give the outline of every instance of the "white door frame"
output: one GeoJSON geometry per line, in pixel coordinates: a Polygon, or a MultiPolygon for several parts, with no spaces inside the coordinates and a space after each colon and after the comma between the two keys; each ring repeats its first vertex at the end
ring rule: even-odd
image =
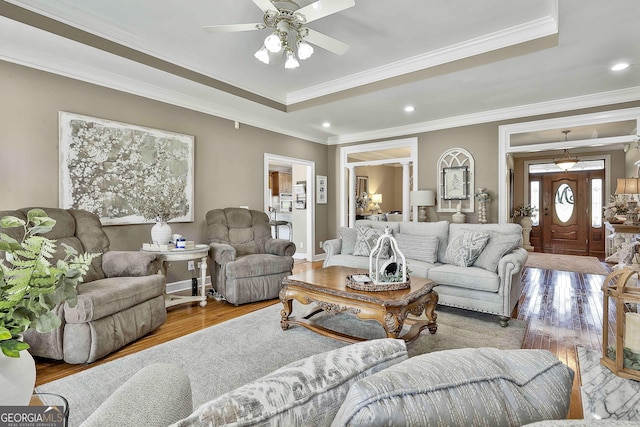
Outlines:
{"type": "Polygon", "coordinates": [[[264,211],[269,212],[268,208],[271,204],[271,194],[269,188],[269,164],[271,161],[278,162],[282,162],[306,166],[306,179],[307,183],[306,188],[307,207],[306,212],[307,227],[306,246],[305,253],[297,254],[296,258],[303,257],[308,261],[313,261],[315,253],[315,162],[307,160],[288,157],[269,153],[264,153],[264,182],[263,193],[264,203],[264,211]]]}
{"type": "MultiPolygon", "coordinates": [[[[551,143],[544,143],[512,146],[510,138],[512,134],[565,128],[618,121],[636,120],[636,126],[640,126],[640,108],[630,108],[609,111],[519,123],[499,126],[499,156],[498,160],[499,186],[498,197],[499,223],[505,223],[510,219],[508,191],[507,193],[509,176],[508,171],[508,156],[513,153],[524,153],[544,151],[559,150],[566,148],[581,148],[619,144],[630,143],[636,140],[636,135],[630,135],[582,140],[562,141],[551,143]]],[[[607,169],[605,180],[605,188],[610,188],[610,176],[607,169]]]]}
{"type": "MultiPolygon", "coordinates": [[[[415,188],[418,184],[418,168],[417,137],[410,137],[401,139],[340,147],[339,170],[339,226],[345,226],[353,222],[355,218],[355,212],[351,216],[348,207],[350,202],[354,197],[355,187],[352,191],[348,191],[353,185],[356,179],[349,179],[348,174],[349,168],[354,168],[358,166],[376,165],[401,163],[407,172],[403,174],[403,221],[409,221],[409,207],[410,205],[409,196],[411,189],[411,182],[415,188]],[[411,152],[410,157],[406,158],[388,159],[365,162],[348,162],[348,154],[367,152],[396,148],[409,147],[411,152]],[[413,166],[412,170],[413,176],[409,177],[408,168],[409,163],[413,166]]],[[[414,218],[417,218],[417,213],[414,211],[414,218]]]]}

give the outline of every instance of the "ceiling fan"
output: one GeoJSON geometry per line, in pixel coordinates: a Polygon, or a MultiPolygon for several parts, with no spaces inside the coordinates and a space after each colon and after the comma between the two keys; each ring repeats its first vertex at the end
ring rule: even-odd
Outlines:
{"type": "Polygon", "coordinates": [[[308,58],[312,55],[314,50],[310,43],[336,54],[343,55],[348,51],[349,45],[327,35],[306,27],[308,23],[354,6],[355,0],[319,0],[301,8],[294,0],[251,0],[264,12],[263,23],[203,26],[203,30],[212,33],[220,33],[262,30],[268,28],[274,28],[273,32],[265,38],[264,44],[254,55],[257,59],[266,64],[279,62],[284,55],[285,59],[285,68],[296,68],[300,65],[292,48],[297,48],[297,57],[303,60],[308,58]]]}

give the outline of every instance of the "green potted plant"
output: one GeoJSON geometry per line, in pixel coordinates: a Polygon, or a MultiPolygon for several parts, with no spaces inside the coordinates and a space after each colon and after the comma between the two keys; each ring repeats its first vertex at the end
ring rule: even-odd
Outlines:
{"type": "MultiPolygon", "coordinates": [[[[0,348],[3,354],[0,366],[4,373],[12,369],[9,364],[11,358],[20,359],[29,358],[34,363],[28,352],[21,358],[21,352],[29,348],[28,344],[21,340],[21,335],[28,329],[34,329],[40,332],[48,332],[58,327],[62,320],[52,311],[58,304],[66,302],[75,307],[77,300],[77,286],[87,272],[91,263],[99,254],[79,254],[74,248],[62,243],[66,256],[53,265],[50,261],[56,251],[56,241],[39,235],[51,231],[56,222],[40,209],[31,209],[27,215],[27,221],[13,216],[6,216],[0,219],[0,228],[5,229],[21,227],[25,230],[21,242],[0,231],[0,251],[4,252],[4,259],[0,259],[0,348]]],[[[35,364],[33,370],[33,379],[35,382],[35,364]]],[[[33,382],[30,387],[33,391],[33,382]]]]}

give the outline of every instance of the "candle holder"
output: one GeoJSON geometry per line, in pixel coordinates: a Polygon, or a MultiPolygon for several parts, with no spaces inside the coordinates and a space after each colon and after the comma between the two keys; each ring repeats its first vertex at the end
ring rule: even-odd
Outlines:
{"type": "Polygon", "coordinates": [[[374,285],[380,290],[395,290],[410,288],[410,279],[408,275],[407,263],[404,255],[399,249],[397,243],[390,230],[389,227],[385,227],[385,233],[378,240],[374,248],[371,250],[369,262],[369,276],[374,285]]]}
{"type": "Polygon", "coordinates": [[[603,344],[601,364],[611,370],[615,375],[625,378],[640,381],[640,314],[638,309],[640,305],[640,289],[638,285],[638,272],[627,268],[623,268],[613,272],[606,277],[602,287],[604,293],[603,302],[604,306],[603,313],[603,344]]]}

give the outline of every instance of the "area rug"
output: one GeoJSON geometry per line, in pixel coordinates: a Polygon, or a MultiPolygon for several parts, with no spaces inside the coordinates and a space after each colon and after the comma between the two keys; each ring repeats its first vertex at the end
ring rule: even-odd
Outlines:
{"type": "MultiPolygon", "coordinates": [[[[276,304],[257,311],[84,371],[37,387],[38,392],[54,393],[65,397],[70,403],[70,426],[78,425],[85,419],[110,395],[123,383],[142,367],[157,362],[173,363],[182,366],[191,379],[194,407],[248,382],[261,377],[284,365],[304,357],[345,346],[344,342],[321,336],[302,327],[292,325],[288,331],[282,331],[279,324],[281,304],[276,304]]],[[[410,356],[441,350],[469,347],[492,347],[506,349],[516,349],[521,347],[526,329],[526,322],[512,319],[508,328],[501,328],[495,316],[438,306],[438,332],[433,336],[426,330],[408,347],[410,356]]],[[[318,322],[327,327],[365,338],[384,338],[384,332],[381,326],[373,321],[360,321],[348,314],[329,315],[320,313],[318,322]]],[[[309,307],[296,304],[292,314],[297,316],[306,313],[309,307]]]]}
{"type": "Polygon", "coordinates": [[[568,271],[573,272],[589,274],[605,275],[609,274],[607,270],[598,259],[597,257],[553,254],[533,252],[529,252],[527,261],[525,265],[527,267],[538,268],[550,270],[568,271]]]}

